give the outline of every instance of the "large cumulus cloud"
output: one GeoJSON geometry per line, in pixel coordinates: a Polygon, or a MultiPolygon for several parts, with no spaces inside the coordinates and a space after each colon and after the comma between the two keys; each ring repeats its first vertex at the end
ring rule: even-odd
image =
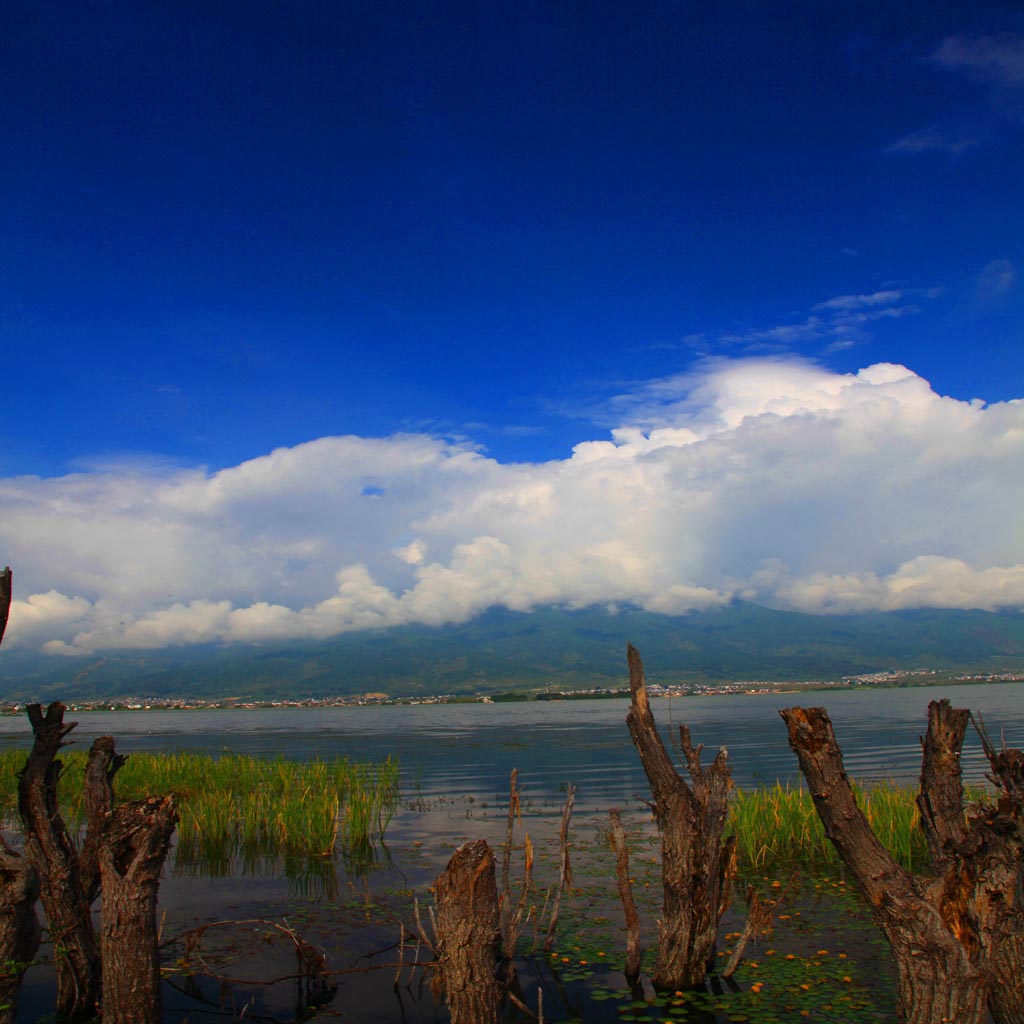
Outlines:
{"type": "Polygon", "coordinates": [[[222,470],[115,467],[53,478],[0,479],[0,558],[14,565],[20,598],[12,609],[8,640],[58,653],[311,637],[404,623],[438,624],[469,619],[493,604],[521,610],[552,603],[573,606],[626,601],[669,614],[720,605],[738,597],[820,613],[927,606],[986,608],[1024,605],[1024,402],[968,403],[937,395],[925,380],[903,367],[880,363],[849,376],[793,360],[708,361],[696,372],[639,385],[610,403],[620,425],[605,439],[582,443],[564,460],[538,464],[501,464],[470,446],[423,435],[321,438],[222,470]]]}

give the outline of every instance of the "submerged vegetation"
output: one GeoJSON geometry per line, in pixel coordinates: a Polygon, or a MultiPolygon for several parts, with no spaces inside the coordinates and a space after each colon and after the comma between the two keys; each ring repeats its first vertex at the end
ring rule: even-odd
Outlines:
{"type": "MultiPolygon", "coordinates": [[[[178,860],[221,862],[233,856],[331,856],[338,850],[359,850],[383,835],[399,799],[399,766],[391,757],[377,765],[353,763],[345,759],[300,763],[280,757],[271,760],[235,754],[218,757],[194,753],[155,754],[135,752],[117,775],[120,798],[133,801],[155,793],[173,793],[177,797],[180,816],[176,839],[178,860]]],[[[82,784],[86,755],[84,751],[66,752],[61,780],[61,810],[71,827],[84,823],[82,784]]],[[[23,750],[0,751],[0,811],[6,819],[16,815],[17,776],[26,763],[23,750]]]]}

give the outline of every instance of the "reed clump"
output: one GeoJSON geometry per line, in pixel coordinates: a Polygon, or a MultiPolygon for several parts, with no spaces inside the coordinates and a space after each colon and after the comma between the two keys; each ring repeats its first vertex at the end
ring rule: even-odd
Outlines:
{"type": "MultiPolygon", "coordinates": [[[[796,865],[818,867],[838,864],[839,858],[825,835],[810,794],[803,786],[777,783],[751,790],[737,790],[730,804],[730,824],[736,836],[741,865],[751,869],[765,870],[796,865]]],[[[928,863],[928,853],[916,803],[917,789],[884,783],[854,786],[858,803],[875,833],[897,862],[909,870],[917,870],[928,863]]]]}
{"type": "MultiPolygon", "coordinates": [[[[178,799],[177,857],[189,861],[223,862],[238,853],[248,856],[330,856],[340,847],[364,847],[382,837],[399,800],[399,767],[391,757],[381,764],[361,764],[342,759],[301,762],[233,754],[218,757],[198,753],[132,754],[116,778],[119,798],[132,801],[156,793],[174,793],[178,799]]],[[[60,786],[62,815],[71,828],[83,825],[82,784],[86,752],[65,752],[60,786]]],[[[17,776],[26,763],[23,751],[9,750],[0,754],[0,813],[10,820],[16,811],[17,776]]]]}

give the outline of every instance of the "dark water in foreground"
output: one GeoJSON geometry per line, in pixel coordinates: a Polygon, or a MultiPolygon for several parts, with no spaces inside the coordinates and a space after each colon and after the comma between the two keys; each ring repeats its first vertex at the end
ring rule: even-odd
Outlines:
{"type": "MultiPolygon", "coordinates": [[[[525,994],[542,985],[548,1021],[689,1020],[710,1024],[730,1019],[773,1020],[767,1009],[754,1016],[757,976],[737,976],[745,991],[720,997],[726,1002],[624,1009],[621,974],[604,965],[622,956],[611,870],[601,841],[608,807],[621,806],[642,847],[653,853],[647,812],[638,798],[648,791],[624,724],[629,702],[607,700],[520,704],[165,712],[90,712],[68,716],[80,722],[72,736],[85,748],[96,735],[114,734],[120,750],[233,752],[300,759],[344,757],[369,761],[397,755],[402,767],[403,802],[372,865],[344,863],[233,865],[213,879],[200,866],[172,865],[160,892],[167,936],[213,920],[285,919],[328,953],[341,987],[333,1003],[305,1019],[368,1022],[446,1020],[409,969],[394,990],[397,937],[399,919],[408,920],[412,892],[429,903],[428,887],[458,842],[482,836],[497,844],[504,836],[509,772],[519,768],[526,826],[538,850],[538,881],[547,886],[557,860],[557,823],[568,782],[576,785],[577,890],[563,914],[567,947],[555,962],[533,961],[523,967],[525,994]]],[[[799,778],[778,710],[794,703],[822,704],[829,710],[852,777],[915,783],[928,700],[943,698],[981,712],[993,738],[1024,747],[1024,685],[990,685],[688,698],[652,702],[659,725],[687,723],[710,757],[724,743],[740,787],[799,778]]],[[[792,996],[779,996],[777,1013],[815,1020],[878,1020],[889,1016],[886,959],[855,901],[835,878],[806,888],[792,917],[777,930],[778,954],[811,974],[830,970],[828,956],[809,961],[822,947],[843,958],[835,969],[851,972],[822,982],[823,1001],[847,984],[864,1004],[859,1015],[843,1016],[837,1003],[785,1003],[819,990],[794,981],[792,996]]],[[[196,982],[188,994],[169,988],[166,1021],[181,1024],[220,1020],[295,1021],[293,983],[262,986],[253,982],[292,973],[293,954],[265,925],[232,925],[207,936],[206,961],[235,982],[196,982]]],[[[46,966],[30,969],[19,1023],[37,1022],[52,1010],[52,975],[46,966]]],[[[26,719],[2,718],[0,746],[27,746],[30,733],[26,719]]],[[[980,781],[984,768],[977,737],[969,731],[964,760],[966,778],[980,781]]],[[[656,879],[648,856],[643,867],[651,884],[646,941],[652,943],[656,879]]]]}

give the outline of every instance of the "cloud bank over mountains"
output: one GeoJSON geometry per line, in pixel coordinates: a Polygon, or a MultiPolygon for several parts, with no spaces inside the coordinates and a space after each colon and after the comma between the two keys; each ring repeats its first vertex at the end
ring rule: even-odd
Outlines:
{"type": "Polygon", "coordinates": [[[15,568],[16,592],[7,640],[55,654],[200,643],[322,638],[349,631],[409,623],[436,625],[467,620],[495,604],[519,611],[553,603],[573,607],[630,602],[652,611],[675,614],[722,605],[736,598],[818,613],[929,607],[981,608],[1024,607],[1024,399],[991,405],[942,397],[910,369],[885,363],[843,375],[803,361],[776,359],[708,360],[695,372],[643,383],[612,402],[620,424],[608,439],[581,442],[567,459],[535,464],[501,464],[470,445],[416,433],[383,438],[325,437],[220,470],[115,464],[50,479],[23,477],[0,479],[0,556],[15,568]]]}

